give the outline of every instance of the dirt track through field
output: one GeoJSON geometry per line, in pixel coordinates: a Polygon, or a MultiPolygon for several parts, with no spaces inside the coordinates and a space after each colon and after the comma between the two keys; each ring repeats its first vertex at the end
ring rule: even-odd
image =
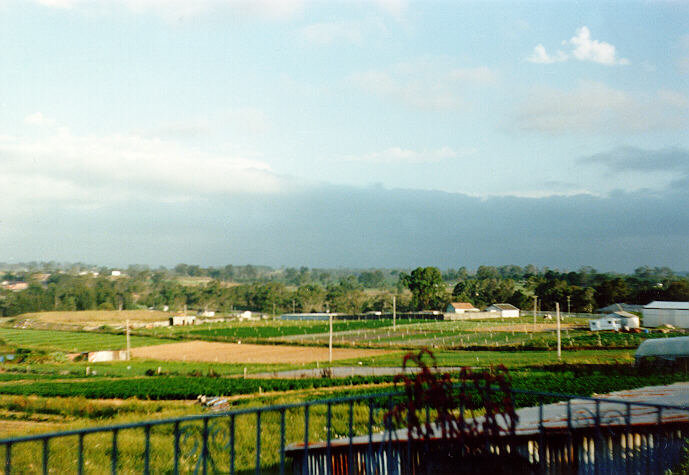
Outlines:
{"type": "MultiPolygon", "coordinates": [[[[130,351],[134,357],[160,360],[193,361],[227,363],[307,363],[319,361],[327,361],[329,357],[328,348],[318,347],[305,347],[281,345],[258,345],[197,341],[134,348],[130,351]]],[[[390,352],[381,350],[367,350],[340,348],[333,348],[333,360],[338,360],[354,358],[362,358],[384,354],[390,352]]]]}

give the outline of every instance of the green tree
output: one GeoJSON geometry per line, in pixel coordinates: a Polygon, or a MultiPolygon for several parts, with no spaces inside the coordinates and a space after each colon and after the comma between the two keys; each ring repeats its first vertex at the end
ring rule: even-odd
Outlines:
{"type": "Polygon", "coordinates": [[[441,271],[435,267],[418,267],[409,274],[400,274],[400,279],[409,289],[412,293],[412,305],[418,309],[440,309],[447,302],[447,297],[441,271]]]}

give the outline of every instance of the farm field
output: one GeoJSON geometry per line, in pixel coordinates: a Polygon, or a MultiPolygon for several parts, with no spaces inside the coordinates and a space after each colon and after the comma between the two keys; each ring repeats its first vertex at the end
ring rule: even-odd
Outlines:
{"type": "Polygon", "coordinates": [[[153,310],[124,310],[120,311],[95,310],[91,311],[60,311],[29,313],[12,318],[11,321],[18,322],[34,322],[48,324],[58,324],[81,326],[98,326],[102,325],[119,326],[124,326],[127,320],[133,323],[143,323],[166,320],[169,318],[169,314],[165,312],[153,310]]]}
{"type": "MultiPolygon", "coordinates": [[[[275,378],[274,373],[288,369],[314,368],[328,360],[326,321],[254,321],[144,330],[131,337],[133,357],[131,361],[96,363],[65,361],[62,353],[125,347],[124,334],[26,329],[0,327],[0,346],[7,352],[20,347],[32,350],[24,363],[0,362],[0,431],[6,434],[20,434],[199,413],[204,410],[193,402],[197,395],[226,396],[234,407],[255,406],[392,390],[394,376],[352,376],[345,378],[315,377],[292,379],[275,378]],[[245,374],[273,373],[262,379],[241,378],[245,374]]],[[[634,346],[646,338],[671,336],[675,333],[625,334],[604,333],[593,334],[581,328],[585,320],[568,320],[563,326],[563,354],[561,362],[556,356],[554,324],[523,317],[518,319],[471,321],[400,321],[393,332],[391,320],[335,321],[334,358],[338,367],[399,367],[408,348],[432,347],[439,366],[488,368],[502,363],[510,369],[514,387],[585,395],[689,379],[686,374],[663,373],[643,375],[632,367],[634,346]],[[473,349],[457,349],[462,345],[473,349]]],[[[238,469],[250,469],[254,460],[254,418],[238,418],[238,469]]],[[[298,441],[303,435],[303,414],[287,412],[288,441],[298,441]]],[[[152,432],[153,456],[164,464],[169,431],[152,432]]],[[[139,451],[141,433],[121,433],[122,453],[139,451]]],[[[325,412],[314,408],[310,424],[313,438],[323,437],[325,412]]],[[[266,429],[262,436],[267,466],[275,460],[270,448],[278,445],[274,431],[266,429]]],[[[95,467],[105,462],[104,455],[93,447],[106,439],[95,435],[87,452],[95,467]]],[[[364,407],[355,407],[355,433],[365,429],[367,413],[364,407]]],[[[120,470],[136,472],[139,463],[135,456],[120,470]]],[[[31,453],[16,452],[16,457],[31,466],[31,453]]],[[[60,453],[58,443],[53,456],[69,464],[73,459],[60,453]]],[[[268,415],[263,421],[267,428],[275,421],[268,415]]],[[[73,322],[89,321],[86,316],[72,318],[73,322]]],[[[521,398],[519,405],[534,404],[527,398],[521,398]]],[[[345,430],[339,420],[334,430],[345,430]]],[[[50,317],[42,322],[52,325],[50,317]]]]}
{"type": "MultiPolygon", "coordinates": [[[[328,361],[329,353],[328,348],[316,347],[306,347],[282,345],[263,345],[237,344],[214,342],[192,341],[191,342],[171,343],[147,347],[133,348],[132,353],[133,357],[165,361],[173,360],[180,361],[195,361],[229,363],[281,363],[287,361],[293,364],[308,363],[319,361],[328,361]]],[[[381,355],[386,352],[379,350],[333,348],[333,360],[357,358],[364,358],[381,355]]]]}
{"type": "MultiPolygon", "coordinates": [[[[306,335],[326,333],[330,330],[328,321],[297,321],[269,320],[265,321],[231,322],[215,323],[206,325],[170,327],[140,330],[140,334],[165,337],[170,335],[201,339],[206,338],[215,340],[232,341],[239,339],[262,340],[297,335],[306,335]]],[[[371,329],[392,326],[392,320],[386,319],[378,319],[374,320],[334,320],[333,325],[333,332],[340,332],[361,329],[371,329]]],[[[400,320],[397,324],[407,324],[417,322],[419,320],[400,320]]]]}
{"type": "MultiPolygon", "coordinates": [[[[17,347],[37,349],[49,351],[61,351],[70,353],[105,350],[120,350],[126,348],[125,336],[106,333],[24,329],[0,328],[0,339],[7,344],[17,347]]],[[[169,342],[158,338],[131,336],[130,341],[132,347],[154,345],[169,342]]]]}
{"type": "MultiPolygon", "coordinates": [[[[453,348],[469,347],[540,346],[546,348],[556,341],[555,333],[556,323],[540,323],[534,324],[525,318],[516,319],[494,320],[413,322],[399,326],[393,330],[392,325],[372,328],[362,328],[342,331],[334,334],[334,343],[346,346],[415,348],[413,347],[453,348]]],[[[315,334],[296,334],[270,338],[269,340],[302,344],[327,344],[328,333],[317,333],[315,334]]],[[[581,323],[576,321],[562,323],[562,337],[564,345],[568,344],[571,336],[590,332],[581,329],[581,323]]]]}

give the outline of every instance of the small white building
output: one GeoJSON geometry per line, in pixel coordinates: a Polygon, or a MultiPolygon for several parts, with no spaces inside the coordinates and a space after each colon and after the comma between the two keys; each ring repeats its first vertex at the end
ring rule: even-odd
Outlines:
{"type": "Polygon", "coordinates": [[[215,311],[204,310],[204,311],[199,312],[199,316],[204,317],[214,317],[215,315],[215,311]]]}
{"type": "Polygon", "coordinates": [[[453,302],[447,305],[446,312],[449,313],[458,313],[475,312],[479,312],[479,309],[474,307],[471,303],[463,302],[453,302]]]}
{"type": "Polygon", "coordinates": [[[515,318],[520,316],[520,310],[516,307],[507,303],[496,303],[486,308],[485,311],[490,312],[494,312],[499,313],[501,317],[508,318],[515,318]]]}
{"type": "Polygon", "coordinates": [[[124,350],[118,350],[116,351],[97,351],[88,353],[88,362],[93,363],[97,362],[118,361],[123,361],[128,360],[128,352],[124,350]]]}
{"type": "Polygon", "coordinates": [[[647,327],[657,327],[666,324],[680,328],[689,329],[689,302],[661,301],[654,301],[643,307],[643,324],[647,327]]]}
{"type": "Polygon", "coordinates": [[[640,328],[640,322],[639,317],[635,315],[625,311],[620,310],[613,313],[606,315],[609,317],[617,318],[620,322],[621,329],[626,330],[640,328]]]}
{"type": "Polygon", "coordinates": [[[169,318],[169,322],[170,326],[177,326],[196,325],[196,316],[173,316],[169,318]]]}
{"type": "Polygon", "coordinates": [[[239,320],[251,320],[253,315],[252,316],[252,312],[248,310],[243,312],[238,315],[239,320]]]}
{"type": "Polygon", "coordinates": [[[589,320],[589,327],[591,331],[611,330],[615,331],[619,331],[621,328],[621,322],[619,318],[612,316],[608,315],[599,319],[589,320]]]}

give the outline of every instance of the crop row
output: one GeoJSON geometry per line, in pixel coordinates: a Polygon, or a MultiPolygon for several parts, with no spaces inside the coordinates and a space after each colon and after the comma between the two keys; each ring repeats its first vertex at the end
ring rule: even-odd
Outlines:
{"type": "MultiPolygon", "coordinates": [[[[200,377],[163,376],[143,378],[120,378],[112,380],[74,381],[38,381],[27,383],[7,383],[0,385],[0,394],[32,394],[49,397],[81,396],[87,398],[132,398],[157,400],[170,399],[192,399],[200,394],[229,396],[265,392],[280,391],[391,382],[393,378],[388,376],[351,377],[340,379],[319,378],[299,379],[247,379],[200,377]]],[[[598,373],[582,376],[576,376],[570,372],[531,371],[533,372],[516,372],[512,374],[513,387],[538,391],[583,395],[588,395],[644,386],[667,384],[688,379],[686,375],[679,373],[645,375],[621,374],[611,378],[609,374],[598,373]]],[[[519,396],[533,403],[539,402],[531,396],[519,396]]]]}
{"type": "Polygon", "coordinates": [[[392,377],[352,377],[341,379],[313,378],[307,379],[248,379],[169,376],[165,377],[121,378],[110,380],[77,381],[73,382],[47,381],[0,385],[0,394],[24,395],[29,394],[48,397],[63,397],[78,396],[92,399],[133,398],[157,400],[170,399],[193,399],[202,394],[227,396],[258,393],[264,391],[284,391],[344,385],[375,383],[390,381],[392,377]]]}

